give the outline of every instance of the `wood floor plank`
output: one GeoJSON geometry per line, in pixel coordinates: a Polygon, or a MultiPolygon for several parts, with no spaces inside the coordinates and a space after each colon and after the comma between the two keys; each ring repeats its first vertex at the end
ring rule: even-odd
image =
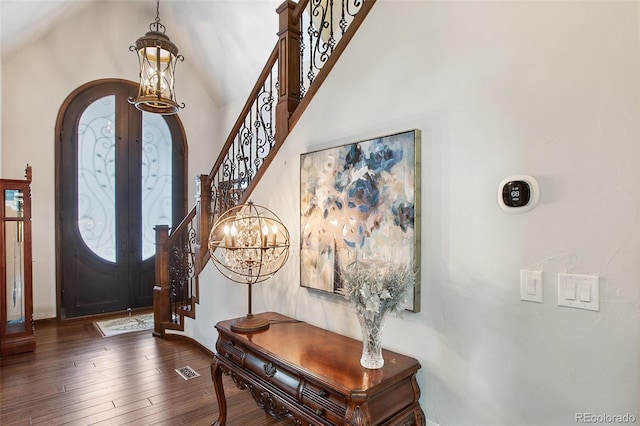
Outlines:
{"type": "MultiPolygon", "coordinates": [[[[196,345],[181,341],[154,338],[149,332],[137,332],[103,338],[96,329],[91,318],[61,322],[49,321],[36,324],[36,352],[0,358],[0,424],[4,426],[41,425],[146,425],[189,426],[210,425],[218,416],[217,402],[210,374],[211,357],[196,345]],[[185,381],[174,369],[189,366],[201,375],[185,381]]],[[[258,408],[248,391],[238,389],[229,377],[223,377],[227,397],[229,426],[281,426],[294,424],[290,421],[273,419],[258,408]]]]}

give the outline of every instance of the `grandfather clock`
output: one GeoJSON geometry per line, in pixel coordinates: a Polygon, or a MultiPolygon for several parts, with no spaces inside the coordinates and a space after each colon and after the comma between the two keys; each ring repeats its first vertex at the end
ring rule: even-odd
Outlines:
{"type": "Polygon", "coordinates": [[[31,195],[30,186],[32,178],[31,166],[27,165],[25,180],[0,179],[1,195],[4,201],[0,216],[1,223],[0,230],[0,281],[1,285],[0,340],[0,354],[3,356],[26,352],[35,350],[35,338],[33,320],[32,283],[31,205],[31,195]]]}

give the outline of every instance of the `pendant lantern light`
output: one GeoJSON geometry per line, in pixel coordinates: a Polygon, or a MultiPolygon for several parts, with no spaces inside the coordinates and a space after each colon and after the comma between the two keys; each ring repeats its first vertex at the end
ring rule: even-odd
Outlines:
{"type": "Polygon", "coordinates": [[[129,50],[138,54],[140,70],[140,84],[137,98],[129,98],[129,102],[135,105],[138,110],[165,115],[174,114],[186,105],[176,103],[174,86],[175,80],[175,70],[178,60],[183,61],[184,57],[178,54],[178,48],[165,34],[165,26],[160,23],[159,12],[159,0],[157,0],[156,19],[149,26],[150,31],[136,41],[135,46],[131,45],[129,50]]]}

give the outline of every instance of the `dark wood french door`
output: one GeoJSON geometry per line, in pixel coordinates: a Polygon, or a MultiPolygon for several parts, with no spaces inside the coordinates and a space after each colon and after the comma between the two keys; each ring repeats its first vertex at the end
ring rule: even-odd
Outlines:
{"type": "Polygon", "coordinates": [[[137,85],[123,80],[102,80],[81,87],[68,97],[60,111],[57,129],[60,140],[57,152],[57,205],[59,213],[57,232],[57,270],[59,316],[66,318],[149,306],[153,304],[155,238],[153,228],[160,224],[175,226],[185,215],[185,173],[186,145],[182,127],[177,116],[163,116],[139,111],[127,101],[137,94],[137,85]]]}

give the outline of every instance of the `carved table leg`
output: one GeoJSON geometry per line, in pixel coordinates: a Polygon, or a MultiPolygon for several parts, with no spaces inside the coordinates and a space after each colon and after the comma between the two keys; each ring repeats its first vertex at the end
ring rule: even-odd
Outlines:
{"type": "Polygon", "coordinates": [[[219,416],[217,421],[213,423],[213,426],[225,426],[226,423],[227,411],[226,397],[225,397],[222,379],[222,371],[219,364],[218,360],[216,356],[214,356],[211,366],[211,373],[218,404],[219,410],[219,416]]]}

